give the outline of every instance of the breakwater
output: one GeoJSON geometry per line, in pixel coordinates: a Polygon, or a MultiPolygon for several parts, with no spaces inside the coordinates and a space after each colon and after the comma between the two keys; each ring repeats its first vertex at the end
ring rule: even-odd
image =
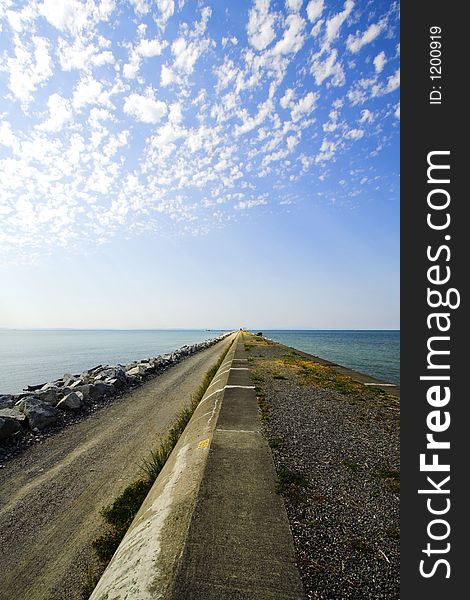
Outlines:
{"type": "Polygon", "coordinates": [[[0,395],[0,442],[20,437],[26,432],[39,432],[53,425],[57,425],[64,421],[67,414],[75,414],[98,405],[105,400],[118,396],[143,383],[149,378],[157,375],[186,357],[212,346],[230,334],[225,334],[190,345],[185,345],[172,353],[131,362],[125,365],[99,365],[77,374],[64,374],[61,378],[37,385],[27,386],[22,393],[0,395]]]}

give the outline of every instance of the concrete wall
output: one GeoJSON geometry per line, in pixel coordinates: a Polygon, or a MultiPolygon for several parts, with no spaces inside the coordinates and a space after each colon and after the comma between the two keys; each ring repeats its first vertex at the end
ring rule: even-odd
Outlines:
{"type": "MultiPolygon", "coordinates": [[[[216,426],[221,405],[235,353],[237,343],[233,343],[219,369],[138,513],[89,600],[122,600],[126,598],[152,599],[168,597],[183,550],[196,499],[205,468],[209,449],[216,426]]],[[[234,334],[235,341],[239,334],[234,334]]]]}

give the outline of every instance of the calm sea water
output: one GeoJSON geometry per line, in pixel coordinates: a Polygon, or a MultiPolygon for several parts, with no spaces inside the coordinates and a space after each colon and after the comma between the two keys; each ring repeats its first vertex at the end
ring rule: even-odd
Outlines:
{"type": "MultiPolygon", "coordinates": [[[[18,393],[26,386],[53,380],[67,373],[77,373],[100,364],[125,364],[131,361],[167,353],[182,346],[220,335],[221,330],[131,330],[0,330],[0,393],[18,393]]],[[[399,353],[400,331],[310,331],[264,330],[264,335],[286,345],[294,347],[392,383],[399,383],[399,353]]]]}
{"type": "Polygon", "coordinates": [[[284,330],[266,330],[262,333],[267,337],[286,345],[296,348],[391,383],[400,384],[400,332],[393,330],[374,331],[366,330],[355,331],[347,330],[288,331],[284,330]]]}
{"type": "Polygon", "coordinates": [[[222,331],[218,330],[205,331],[201,330],[32,330],[0,330],[0,393],[19,393],[25,386],[42,383],[56,379],[67,373],[75,374],[99,364],[124,364],[137,360],[169,353],[186,344],[191,344],[221,335],[222,331]]]}

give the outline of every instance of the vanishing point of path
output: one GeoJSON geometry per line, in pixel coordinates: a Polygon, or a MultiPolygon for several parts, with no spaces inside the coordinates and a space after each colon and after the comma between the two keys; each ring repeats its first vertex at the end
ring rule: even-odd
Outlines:
{"type": "Polygon", "coordinates": [[[65,428],[6,463],[0,471],[0,600],[79,600],[86,566],[93,560],[91,542],[97,536],[101,523],[100,510],[122,492],[139,474],[139,465],[165,434],[179,410],[187,404],[202,382],[205,375],[233,340],[232,335],[211,347],[185,359],[150,381],[81,421],[65,428]]]}

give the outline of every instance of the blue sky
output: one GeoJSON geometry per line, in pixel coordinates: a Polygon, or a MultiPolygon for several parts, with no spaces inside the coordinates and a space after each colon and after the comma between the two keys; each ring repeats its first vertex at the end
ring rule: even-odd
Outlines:
{"type": "Polygon", "coordinates": [[[0,327],[102,327],[399,328],[399,25],[398,2],[305,0],[226,2],[200,2],[179,0],[35,0],[27,2],[0,1],[0,327]]]}

